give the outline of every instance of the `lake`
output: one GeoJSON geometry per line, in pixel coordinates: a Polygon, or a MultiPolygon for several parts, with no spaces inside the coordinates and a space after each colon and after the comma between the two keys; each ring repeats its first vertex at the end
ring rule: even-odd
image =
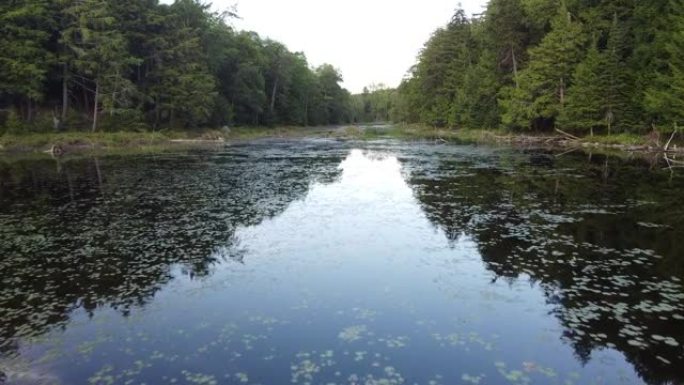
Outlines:
{"type": "Polygon", "coordinates": [[[0,384],[265,384],[453,385],[458,384],[683,384],[684,376],[684,172],[671,172],[649,161],[577,152],[564,154],[535,150],[391,141],[352,142],[312,139],[308,140],[265,140],[235,144],[218,149],[147,155],[70,159],[0,160],[0,384]]]}

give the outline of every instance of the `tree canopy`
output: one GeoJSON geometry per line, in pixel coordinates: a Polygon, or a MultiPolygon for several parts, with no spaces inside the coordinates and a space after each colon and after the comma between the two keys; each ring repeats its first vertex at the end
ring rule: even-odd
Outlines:
{"type": "Polygon", "coordinates": [[[394,117],[399,120],[451,127],[507,128],[517,130],[538,130],[558,128],[583,133],[645,132],[652,129],[671,130],[674,123],[684,123],[684,65],[680,56],[684,46],[684,1],[638,2],[623,0],[491,0],[483,14],[472,18],[467,18],[462,10],[457,10],[446,27],[438,29],[424,47],[416,64],[397,90],[394,117]]]}
{"type": "Polygon", "coordinates": [[[341,85],[342,75],[334,66],[326,64],[314,69],[302,52],[290,52],[282,43],[260,37],[256,33],[236,30],[229,23],[232,13],[216,13],[200,0],[177,0],[171,4],[161,4],[155,0],[17,0],[0,3],[0,48],[4,52],[0,59],[0,126],[6,121],[12,121],[13,129],[25,130],[58,129],[118,129],[131,126],[145,129],[211,127],[230,125],[320,125],[348,122],[351,118],[351,96],[341,85]]]}

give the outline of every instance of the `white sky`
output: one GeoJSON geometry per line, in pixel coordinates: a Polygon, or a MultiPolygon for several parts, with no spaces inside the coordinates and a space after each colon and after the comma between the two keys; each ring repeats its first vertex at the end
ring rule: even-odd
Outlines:
{"type": "MultiPolygon", "coordinates": [[[[263,37],[268,37],[283,43],[292,51],[303,51],[313,66],[329,63],[340,69],[344,78],[344,86],[353,93],[360,92],[364,86],[374,83],[384,83],[389,86],[397,86],[408,70],[415,62],[417,54],[435,29],[446,24],[458,6],[459,0],[422,0],[418,1],[400,0],[213,0],[214,9],[224,10],[236,3],[241,20],[232,21],[236,28],[257,31],[263,37]]],[[[488,0],[460,0],[468,15],[482,12],[488,0]]]]}

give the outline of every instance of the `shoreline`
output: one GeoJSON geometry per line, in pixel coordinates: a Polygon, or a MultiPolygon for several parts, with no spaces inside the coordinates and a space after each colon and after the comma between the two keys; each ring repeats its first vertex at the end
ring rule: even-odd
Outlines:
{"type": "Polygon", "coordinates": [[[334,128],[308,127],[280,127],[276,128],[241,128],[226,130],[180,131],[140,132],[121,131],[117,132],[80,132],[7,134],[0,136],[0,158],[25,155],[45,154],[59,157],[64,155],[83,154],[128,154],[161,152],[167,150],[223,145],[228,143],[266,138],[297,138],[321,136],[334,128]]]}
{"type": "MultiPolygon", "coordinates": [[[[390,136],[400,139],[424,139],[447,143],[452,142],[486,144],[500,144],[518,147],[583,150],[587,151],[596,150],[644,154],[670,154],[674,156],[684,153],[684,136],[676,141],[668,141],[669,137],[664,139],[665,143],[657,144],[651,141],[648,136],[626,135],[596,135],[592,137],[578,137],[562,132],[533,134],[515,133],[497,130],[476,130],[462,129],[458,130],[438,129],[417,125],[398,125],[386,133],[390,136]]],[[[383,137],[371,128],[369,132],[363,133],[362,137],[369,139],[383,137]]]]}
{"type": "MultiPolygon", "coordinates": [[[[412,140],[432,140],[445,143],[500,144],[516,147],[528,147],[593,151],[591,150],[649,155],[658,154],[675,157],[684,153],[682,141],[657,144],[645,136],[627,135],[576,137],[561,131],[548,134],[530,134],[514,133],[495,130],[459,130],[437,129],[421,125],[396,125],[386,124],[327,127],[316,127],[238,128],[227,130],[138,132],[73,132],[51,133],[7,134],[0,136],[0,157],[41,153],[56,156],[93,153],[103,154],[161,152],[165,150],[223,145],[235,142],[271,138],[331,138],[343,140],[370,140],[387,139],[412,140]]],[[[682,161],[672,160],[679,165],[682,161]]]]}

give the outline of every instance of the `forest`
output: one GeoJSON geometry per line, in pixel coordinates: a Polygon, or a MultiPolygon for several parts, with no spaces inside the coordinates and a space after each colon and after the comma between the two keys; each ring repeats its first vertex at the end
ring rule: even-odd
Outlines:
{"type": "Polygon", "coordinates": [[[94,130],[131,129],[150,130],[166,128],[186,129],[232,125],[326,125],[343,123],[350,119],[350,93],[340,86],[343,77],[334,66],[327,64],[312,69],[303,53],[289,51],[282,43],[261,37],[254,32],[238,31],[230,25],[230,20],[238,16],[233,11],[213,12],[208,5],[196,0],[177,0],[171,5],[160,4],[157,0],[13,0],[0,2],[0,123],[6,132],[16,133],[55,130],[94,130]]]}
{"type": "Polygon", "coordinates": [[[285,45],[250,32],[236,30],[229,22],[237,16],[234,11],[218,13],[199,0],[177,0],[169,6],[154,0],[13,0],[0,5],[0,130],[12,133],[64,130],[130,129],[137,130],[212,128],[228,126],[315,126],[377,121],[417,123],[438,127],[530,131],[566,130],[577,135],[664,132],[676,132],[684,117],[684,0],[638,2],[633,0],[491,0],[482,14],[471,16],[457,9],[446,26],[435,31],[397,89],[380,84],[367,86],[362,94],[352,95],[341,86],[342,73],[329,63],[313,69],[302,52],[290,52],[285,45]]]}
{"type": "Polygon", "coordinates": [[[684,35],[684,0],[645,1],[623,0],[491,0],[483,13],[469,19],[463,10],[456,11],[447,26],[436,30],[420,54],[418,61],[398,88],[392,101],[392,119],[396,121],[415,122],[450,128],[502,128],[521,131],[563,129],[584,135],[620,133],[673,132],[684,122],[684,35]]]}

